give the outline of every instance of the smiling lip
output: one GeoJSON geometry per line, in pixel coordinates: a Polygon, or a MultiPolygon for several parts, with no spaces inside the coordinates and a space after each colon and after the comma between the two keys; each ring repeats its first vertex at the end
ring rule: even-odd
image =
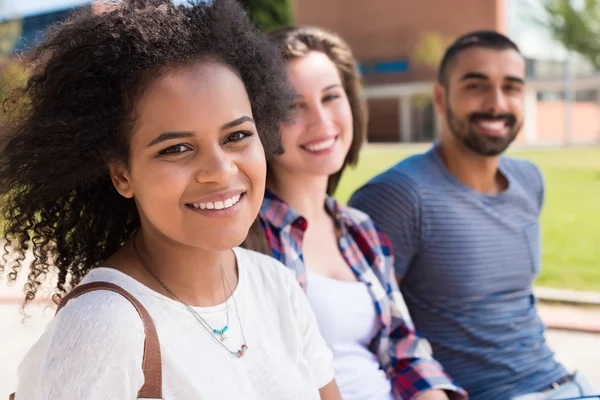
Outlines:
{"type": "Polygon", "coordinates": [[[508,129],[508,122],[505,120],[498,120],[480,119],[474,122],[477,127],[482,131],[482,133],[488,136],[503,136],[507,133],[508,129]]]}
{"type": "Polygon", "coordinates": [[[216,217],[227,217],[236,214],[241,209],[241,205],[245,199],[246,192],[242,190],[229,190],[201,198],[190,203],[186,203],[185,206],[189,209],[193,211],[207,216],[216,217]]]}
{"type": "Polygon", "coordinates": [[[304,144],[300,146],[302,149],[311,154],[319,155],[328,154],[333,150],[339,136],[331,136],[326,138],[321,138],[304,144]]]}

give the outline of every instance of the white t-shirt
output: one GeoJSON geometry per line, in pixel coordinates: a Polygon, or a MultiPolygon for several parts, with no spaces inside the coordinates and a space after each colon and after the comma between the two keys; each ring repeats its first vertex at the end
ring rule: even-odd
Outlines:
{"type": "MultiPolygon", "coordinates": [[[[319,399],[319,390],[333,379],[332,354],[321,336],[313,313],[292,272],[270,257],[239,248],[234,250],[238,262],[239,281],[233,295],[237,304],[248,348],[244,357],[237,358],[224,349],[199,323],[185,306],[152,290],[126,275],[113,269],[99,268],[92,270],[81,282],[106,281],[115,283],[131,293],[146,307],[156,326],[161,346],[163,373],[163,396],[164,400],[181,399],[319,399]]],[[[135,399],[143,383],[142,362],[144,335],[142,321],[131,303],[120,295],[109,291],[94,291],[71,300],[49,324],[41,338],[31,349],[18,368],[19,383],[16,394],[18,400],[60,399],[65,400],[135,399]]],[[[225,344],[235,352],[242,344],[241,332],[232,298],[218,306],[193,308],[214,328],[221,329],[226,322],[226,304],[229,304],[229,327],[225,344]]]]}
{"type": "Polygon", "coordinates": [[[370,345],[379,332],[380,328],[373,300],[365,283],[356,281],[340,281],[319,274],[307,269],[307,297],[314,311],[322,333],[334,356],[333,363],[337,384],[344,400],[393,400],[391,383],[374,352],[370,350],[370,345]]]}

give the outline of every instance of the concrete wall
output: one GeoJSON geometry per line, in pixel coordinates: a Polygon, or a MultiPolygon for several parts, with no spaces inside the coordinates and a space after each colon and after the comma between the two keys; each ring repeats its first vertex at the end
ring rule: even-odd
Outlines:
{"type": "MultiPolygon", "coordinates": [[[[537,129],[536,142],[542,144],[560,144],[565,142],[565,123],[566,117],[564,101],[541,101],[537,103],[536,117],[537,129]]],[[[600,143],[600,109],[597,103],[591,102],[578,102],[573,105],[572,118],[571,138],[573,143],[600,143]]]]}

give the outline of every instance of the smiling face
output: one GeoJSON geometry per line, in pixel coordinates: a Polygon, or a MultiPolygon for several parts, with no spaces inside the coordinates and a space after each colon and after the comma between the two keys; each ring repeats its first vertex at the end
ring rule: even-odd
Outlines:
{"type": "Polygon", "coordinates": [[[444,133],[448,139],[455,139],[477,154],[485,156],[496,156],[502,153],[516,137],[523,124],[524,100],[525,61],[521,55],[513,49],[499,50],[480,47],[472,47],[459,54],[450,66],[447,81],[444,85],[436,83],[434,93],[436,109],[444,118],[444,133]]]}
{"type": "Polygon", "coordinates": [[[322,52],[313,51],[302,57],[294,58],[288,61],[287,66],[290,82],[297,94],[297,98],[292,111],[294,120],[290,123],[282,126],[282,141],[285,153],[272,161],[271,167],[277,172],[282,170],[294,176],[300,175],[326,177],[340,170],[352,142],[353,124],[351,108],[339,73],[334,63],[322,52]]]}
{"type": "Polygon", "coordinates": [[[262,203],[266,173],[265,155],[252,118],[251,106],[243,82],[229,67],[215,61],[203,61],[171,70],[152,82],[139,99],[135,107],[137,120],[130,142],[130,157],[128,167],[116,165],[110,166],[115,187],[123,196],[135,198],[140,216],[142,229],[149,230],[172,242],[213,251],[222,251],[239,245],[244,239],[262,203]]]}

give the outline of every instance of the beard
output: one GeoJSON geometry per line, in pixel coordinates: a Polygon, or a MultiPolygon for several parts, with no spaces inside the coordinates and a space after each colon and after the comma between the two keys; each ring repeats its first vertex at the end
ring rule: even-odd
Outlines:
{"type": "Polygon", "coordinates": [[[446,111],[448,126],[452,135],[468,148],[479,155],[486,156],[496,156],[502,154],[515,139],[522,126],[522,121],[517,121],[516,115],[509,113],[495,115],[488,113],[471,113],[464,119],[460,119],[452,110],[447,101],[446,111]],[[504,136],[489,136],[475,132],[474,124],[481,119],[492,121],[504,121],[509,129],[508,134],[504,136]]]}

